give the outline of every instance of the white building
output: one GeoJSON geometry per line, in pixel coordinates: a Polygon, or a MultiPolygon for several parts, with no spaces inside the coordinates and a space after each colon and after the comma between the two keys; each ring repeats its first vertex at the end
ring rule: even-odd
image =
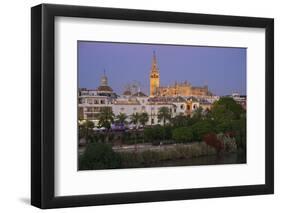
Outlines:
{"type": "Polygon", "coordinates": [[[126,91],[119,97],[115,94],[110,86],[108,86],[108,81],[105,75],[101,79],[100,86],[96,89],[91,90],[87,89],[80,89],[78,96],[79,120],[91,120],[97,125],[99,120],[98,119],[100,113],[103,108],[107,107],[111,108],[114,115],[116,116],[122,113],[126,114],[128,123],[130,122],[130,118],[133,114],[140,113],[147,113],[149,118],[147,124],[150,125],[163,124],[163,121],[159,120],[158,117],[159,110],[163,107],[168,108],[171,114],[171,117],[176,117],[174,116],[181,115],[192,116],[192,112],[198,108],[199,108],[200,104],[205,105],[204,109],[211,106],[210,102],[215,100],[205,100],[205,102],[194,97],[180,97],[182,96],[174,97],[149,97],[140,90],[134,94],[130,91],[126,91]],[[210,104],[207,107],[206,103],[210,104]]]}

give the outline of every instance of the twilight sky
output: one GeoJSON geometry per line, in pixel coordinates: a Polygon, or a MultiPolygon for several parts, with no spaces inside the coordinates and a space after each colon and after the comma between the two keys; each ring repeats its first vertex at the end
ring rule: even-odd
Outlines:
{"type": "Polygon", "coordinates": [[[176,82],[182,82],[186,80],[194,86],[199,86],[208,85],[211,92],[217,95],[228,95],[237,92],[244,95],[246,94],[246,48],[225,48],[193,46],[159,45],[119,43],[78,41],[78,74],[79,88],[83,88],[96,89],[100,84],[100,79],[105,71],[108,78],[109,84],[117,94],[122,94],[127,83],[138,82],[143,92],[149,95],[149,75],[152,63],[153,51],[155,51],[160,72],[160,86],[172,85],[176,82]]]}

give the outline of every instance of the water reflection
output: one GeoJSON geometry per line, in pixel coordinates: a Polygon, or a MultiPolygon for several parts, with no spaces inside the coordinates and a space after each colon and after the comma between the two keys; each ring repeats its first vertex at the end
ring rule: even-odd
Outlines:
{"type": "Polygon", "coordinates": [[[179,160],[175,161],[176,160],[171,161],[167,161],[148,166],[150,167],[154,167],[173,166],[186,166],[205,165],[211,165],[230,164],[242,164],[246,163],[246,157],[244,153],[240,152],[238,153],[227,153],[221,156],[222,157],[218,157],[215,155],[207,156],[195,157],[195,158],[179,160]]]}

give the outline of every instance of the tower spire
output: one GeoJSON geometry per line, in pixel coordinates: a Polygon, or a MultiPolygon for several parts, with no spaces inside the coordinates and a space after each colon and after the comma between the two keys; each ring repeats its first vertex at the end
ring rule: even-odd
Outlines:
{"type": "Polygon", "coordinates": [[[103,72],[103,76],[101,78],[101,84],[100,82],[101,86],[107,86],[108,85],[108,81],[105,70],[104,68],[103,72]]]}
{"type": "Polygon", "coordinates": [[[156,64],[156,54],[154,49],[153,52],[153,60],[156,64]]]}
{"type": "Polygon", "coordinates": [[[160,85],[160,77],[158,68],[157,64],[156,55],[155,51],[153,51],[153,55],[152,64],[150,75],[150,96],[155,96],[160,85]]]}
{"type": "Polygon", "coordinates": [[[157,66],[157,62],[155,50],[153,50],[153,56],[152,63],[152,67],[151,72],[157,72],[158,74],[159,71],[157,66]]]}

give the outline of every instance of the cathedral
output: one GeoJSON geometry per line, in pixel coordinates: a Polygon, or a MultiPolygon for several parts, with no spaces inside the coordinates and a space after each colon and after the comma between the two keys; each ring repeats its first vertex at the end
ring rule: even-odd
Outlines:
{"type": "Polygon", "coordinates": [[[150,73],[150,95],[151,97],[160,96],[172,96],[170,97],[177,96],[206,96],[210,96],[213,94],[209,91],[207,86],[199,87],[195,87],[193,86],[189,83],[187,81],[180,83],[175,82],[173,85],[169,86],[160,86],[160,74],[159,69],[157,64],[156,55],[154,51],[153,53],[152,66],[150,73]]]}

